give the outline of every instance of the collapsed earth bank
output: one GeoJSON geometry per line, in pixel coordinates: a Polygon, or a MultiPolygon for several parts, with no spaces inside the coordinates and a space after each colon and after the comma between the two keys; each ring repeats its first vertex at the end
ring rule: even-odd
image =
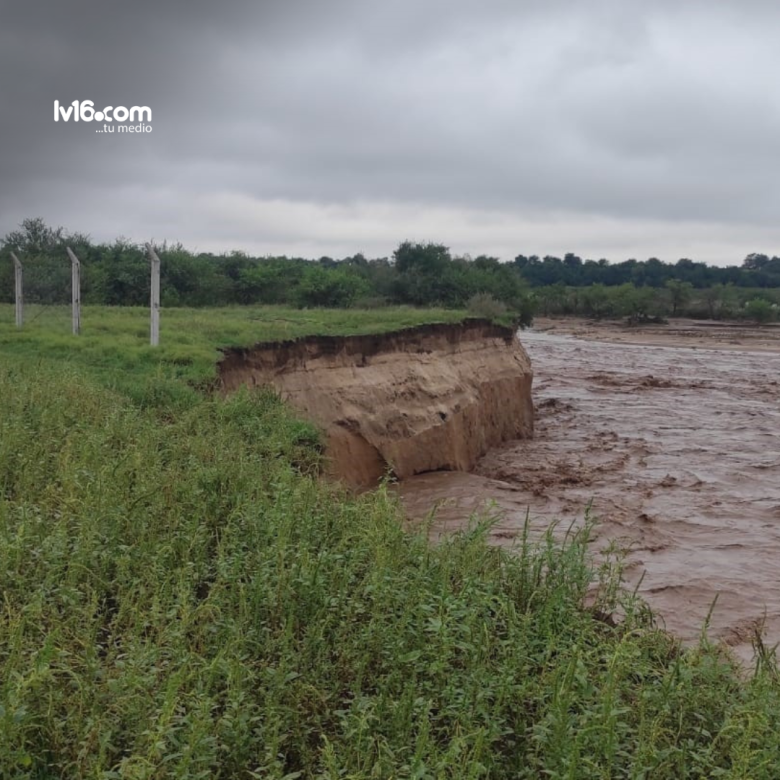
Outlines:
{"type": "Polygon", "coordinates": [[[219,376],[225,393],[244,387],[272,386],[286,401],[325,431],[329,472],[354,487],[374,486],[389,470],[399,479],[434,470],[468,471],[489,448],[509,439],[530,438],[533,434],[532,372],[530,360],[513,329],[482,320],[473,319],[453,324],[430,324],[382,334],[345,336],[311,336],[290,341],[262,343],[246,348],[227,348],[219,364],[219,376]]]}

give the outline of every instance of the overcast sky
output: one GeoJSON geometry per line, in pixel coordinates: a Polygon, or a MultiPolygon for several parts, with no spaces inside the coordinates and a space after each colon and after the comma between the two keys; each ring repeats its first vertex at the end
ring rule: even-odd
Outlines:
{"type": "Polygon", "coordinates": [[[0,0],[0,237],[31,215],[105,241],[121,235],[135,240],[180,241],[192,249],[339,257],[361,251],[370,256],[386,256],[403,239],[440,241],[459,254],[577,254],[610,260],[687,257],[720,264],[738,264],[749,251],[780,254],[780,4],[766,1],[500,0],[311,0],[257,1],[0,0]],[[149,106],[151,133],[96,133],[103,123],[54,120],[54,101],[93,100],[96,106],[149,106]]]}

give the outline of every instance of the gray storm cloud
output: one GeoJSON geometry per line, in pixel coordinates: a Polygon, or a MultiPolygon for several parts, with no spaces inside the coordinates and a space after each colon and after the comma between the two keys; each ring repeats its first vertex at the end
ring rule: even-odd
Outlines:
{"type": "Polygon", "coordinates": [[[5,1],[0,8],[0,234],[33,214],[97,237],[167,238],[204,249],[243,248],[254,252],[387,253],[404,237],[440,240],[463,252],[490,251],[507,259],[519,252],[579,252],[590,256],[679,258],[738,263],[749,250],[779,251],[780,229],[773,224],[780,205],[772,167],[780,152],[780,98],[772,80],[780,61],[774,40],[780,16],[770,3],[506,2],[284,2],[53,3],[5,1]],[[152,107],[152,134],[99,134],[87,123],[53,122],[53,101],[152,107]]]}

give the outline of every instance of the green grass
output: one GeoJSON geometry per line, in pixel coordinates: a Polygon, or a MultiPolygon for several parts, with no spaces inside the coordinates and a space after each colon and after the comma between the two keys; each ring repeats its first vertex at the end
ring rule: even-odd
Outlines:
{"type": "Polygon", "coordinates": [[[138,403],[159,406],[197,403],[200,390],[215,380],[220,347],[249,346],[257,342],[290,339],[308,335],[339,335],[377,333],[433,322],[457,322],[469,315],[465,311],[403,307],[389,307],[373,310],[343,309],[320,309],[304,310],[275,307],[230,307],[215,309],[166,309],[161,314],[160,347],[149,346],[149,310],[145,308],[88,306],[82,309],[82,334],[75,338],[71,332],[71,309],[66,306],[27,306],[24,329],[15,329],[13,306],[0,304],[0,354],[46,364],[57,361],[85,369],[104,384],[133,397],[138,403]]]}
{"type": "MultiPolygon", "coordinates": [[[[767,778],[780,777],[780,691],[771,654],[764,653],[753,675],[741,673],[720,650],[706,643],[686,651],[654,625],[648,609],[618,588],[619,566],[592,567],[585,530],[558,542],[550,532],[540,544],[521,539],[511,553],[486,546],[487,520],[433,547],[421,532],[408,532],[390,490],[353,497],[319,479],[316,433],[269,393],[240,393],[226,400],[199,393],[151,403],[128,383],[109,381],[111,370],[136,374],[139,388],[162,372],[166,382],[178,381],[159,357],[133,356],[136,312],[108,312],[111,324],[102,336],[85,327],[84,348],[63,335],[3,332],[0,348],[0,778],[449,778],[767,778]],[[599,583],[596,609],[582,608],[593,582],[599,583]],[[603,617],[617,609],[627,616],[617,628],[603,617]],[[107,346],[124,331],[115,354],[107,346]]],[[[273,310],[257,337],[248,311],[180,313],[187,330],[169,347],[186,356],[214,351],[209,342],[266,339],[285,315],[273,310]]],[[[289,330],[367,328],[371,316],[302,312],[289,330]]]]}

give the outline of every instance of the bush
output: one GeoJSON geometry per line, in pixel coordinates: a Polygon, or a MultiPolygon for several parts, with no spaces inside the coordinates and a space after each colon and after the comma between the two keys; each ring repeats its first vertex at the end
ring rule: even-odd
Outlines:
{"type": "Polygon", "coordinates": [[[612,293],[611,289],[602,284],[594,284],[589,287],[583,289],[581,298],[583,311],[589,316],[598,319],[614,316],[616,309],[616,296],[612,293]]]}
{"type": "Polygon", "coordinates": [[[650,287],[636,287],[630,283],[615,288],[617,310],[631,323],[662,322],[666,313],[663,298],[658,291],[650,287]]]}
{"type": "Polygon", "coordinates": [[[766,324],[776,318],[776,308],[768,301],[761,298],[756,298],[747,302],[744,307],[744,316],[754,321],[758,324],[766,324]]]}
{"type": "Polygon", "coordinates": [[[469,299],[467,307],[469,312],[477,316],[492,320],[504,317],[508,312],[508,307],[502,302],[498,300],[488,293],[479,293],[474,295],[469,299]]]}
{"type": "Polygon", "coordinates": [[[308,267],[303,276],[297,292],[297,303],[300,308],[319,307],[349,308],[357,298],[364,297],[369,292],[368,285],[362,278],[353,273],[343,270],[328,271],[316,266],[308,267]]]}

